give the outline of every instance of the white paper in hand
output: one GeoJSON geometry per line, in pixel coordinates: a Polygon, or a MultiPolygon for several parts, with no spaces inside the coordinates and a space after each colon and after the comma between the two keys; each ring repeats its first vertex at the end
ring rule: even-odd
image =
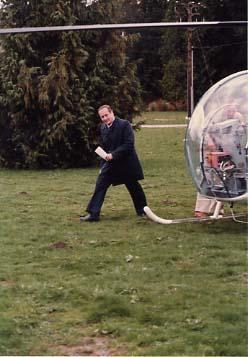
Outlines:
{"type": "Polygon", "coordinates": [[[95,151],[99,156],[105,160],[106,160],[106,157],[107,153],[99,146],[98,146],[95,151]]]}

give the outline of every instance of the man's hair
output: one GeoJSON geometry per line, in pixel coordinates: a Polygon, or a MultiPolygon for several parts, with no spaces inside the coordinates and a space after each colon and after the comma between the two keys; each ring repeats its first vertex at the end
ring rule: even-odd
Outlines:
{"type": "Polygon", "coordinates": [[[98,109],[98,114],[100,110],[101,112],[101,110],[106,108],[109,112],[112,112],[113,111],[110,105],[104,104],[106,105],[101,105],[98,109]]]}

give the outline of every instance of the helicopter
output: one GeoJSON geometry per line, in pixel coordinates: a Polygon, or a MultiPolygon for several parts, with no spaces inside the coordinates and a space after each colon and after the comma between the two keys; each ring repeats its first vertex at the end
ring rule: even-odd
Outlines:
{"type": "MultiPolygon", "coordinates": [[[[201,195],[211,199],[217,199],[216,209],[211,217],[200,220],[216,219],[223,218],[220,214],[220,210],[223,202],[228,202],[233,205],[234,202],[247,202],[248,198],[248,139],[247,135],[248,121],[248,69],[228,76],[218,82],[214,85],[202,96],[194,110],[186,131],[185,140],[185,155],[187,164],[197,190],[201,195]]],[[[190,221],[199,221],[199,218],[179,219],[172,220],[164,219],[155,215],[149,207],[145,207],[144,209],[148,217],[157,223],[168,224],[185,222],[190,221]]]]}
{"type": "MultiPolygon", "coordinates": [[[[248,197],[247,189],[248,173],[248,145],[247,141],[248,113],[247,103],[248,99],[247,77],[248,71],[242,71],[227,77],[217,83],[208,90],[200,100],[191,117],[186,131],[185,144],[185,157],[196,188],[204,196],[217,199],[217,204],[213,216],[199,220],[230,218],[230,216],[223,217],[219,214],[222,202],[232,202],[247,201],[248,197]]],[[[64,26],[32,27],[10,28],[0,28],[0,35],[11,35],[29,33],[46,32],[104,30],[145,30],[151,28],[180,28],[184,29],[203,28],[213,28],[247,26],[248,21],[227,21],[201,22],[196,21],[192,22],[172,22],[117,24],[76,25],[64,26]]],[[[158,216],[147,206],[143,208],[147,216],[156,223],[169,224],[198,221],[199,218],[165,219],[158,216]]]]}

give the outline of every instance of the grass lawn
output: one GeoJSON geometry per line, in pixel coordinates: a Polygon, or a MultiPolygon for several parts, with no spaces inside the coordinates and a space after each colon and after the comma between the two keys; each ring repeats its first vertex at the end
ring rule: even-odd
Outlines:
{"type": "Polygon", "coordinates": [[[143,121],[145,125],[146,124],[160,125],[163,124],[188,124],[188,120],[186,119],[187,113],[182,111],[174,112],[167,111],[161,112],[155,111],[153,112],[143,112],[141,115],[134,118],[133,123],[138,123],[136,122],[143,121]]]}
{"type": "MultiPolygon", "coordinates": [[[[247,233],[246,226],[232,221],[219,221],[209,224],[204,223],[173,225],[160,225],[148,220],[137,218],[125,188],[121,186],[110,188],[103,208],[102,221],[95,223],[79,223],[79,214],[83,213],[92,192],[98,168],[84,169],[44,171],[26,171],[0,170],[1,205],[0,228],[0,355],[89,355],[196,356],[247,356],[247,233]]],[[[146,177],[142,183],[152,211],[166,218],[192,216],[195,202],[195,191],[185,165],[183,150],[184,129],[143,129],[136,133],[136,144],[146,177]]]]}

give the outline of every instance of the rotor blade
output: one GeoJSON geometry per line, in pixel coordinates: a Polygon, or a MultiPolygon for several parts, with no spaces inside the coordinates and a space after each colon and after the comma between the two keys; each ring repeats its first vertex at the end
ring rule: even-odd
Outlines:
{"type": "Polygon", "coordinates": [[[184,28],[219,27],[226,27],[247,26],[248,22],[246,21],[216,21],[214,22],[168,22],[148,23],[114,24],[106,24],[84,25],[62,26],[34,27],[10,28],[4,28],[0,29],[0,34],[18,34],[27,33],[42,32],[65,31],[75,31],[98,30],[106,30],[119,29],[123,30],[134,29],[164,28],[184,28]]]}

